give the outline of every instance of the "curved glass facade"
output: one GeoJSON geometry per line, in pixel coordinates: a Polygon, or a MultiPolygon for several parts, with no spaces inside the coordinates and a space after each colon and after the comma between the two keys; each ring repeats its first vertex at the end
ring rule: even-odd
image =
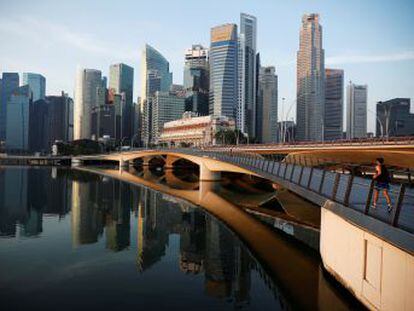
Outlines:
{"type": "Polygon", "coordinates": [[[169,63],[165,57],[159,52],[148,44],[146,44],[143,53],[142,58],[143,62],[142,73],[142,100],[154,95],[156,91],[169,91],[170,87],[172,83],[172,74],[169,70],[169,63]]]}

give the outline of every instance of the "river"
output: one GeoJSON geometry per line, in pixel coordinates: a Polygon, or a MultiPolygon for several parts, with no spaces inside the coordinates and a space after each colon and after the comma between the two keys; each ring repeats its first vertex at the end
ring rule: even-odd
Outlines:
{"type": "Polygon", "coordinates": [[[93,173],[62,168],[0,167],[0,300],[7,310],[29,309],[34,310],[114,309],[121,310],[126,308],[160,310],[220,310],[235,309],[258,310],[288,310],[293,309],[348,310],[362,307],[351,296],[323,271],[317,252],[284,233],[272,228],[245,210],[246,206],[255,209],[254,204],[272,195],[273,190],[257,190],[263,187],[241,183],[242,178],[230,176],[225,184],[199,184],[192,174],[184,176],[172,172],[154,171],[122,173],[109,169],[93,173]]]}

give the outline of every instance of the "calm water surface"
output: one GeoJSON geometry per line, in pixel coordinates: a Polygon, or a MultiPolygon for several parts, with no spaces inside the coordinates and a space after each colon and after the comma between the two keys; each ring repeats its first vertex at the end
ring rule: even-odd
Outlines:
{"type": "MultiPolygon", "coordinates": [[[[254,249],[248,247],[221,221],[207,213],[202,208],[142,186],[134,186],[111,178],[64,169],[48,168],[27,168],[9,167],[0,169],[0,299],[3,310],[27,309],[32,310],[67,310],[84,309],[119,310],[131,307],[137,310],[152,309],[212,310],[231,309],[272,310],[296,309],[303,305],[301,299],[311,302],[312,308],[331,310],[352,308],[355,303],[321,272],[319,259],[305,251],[296,250],[298,244],[281,237],[284,247],[292,248],[299,257],[299,263],[304,262],[304,273],[313,273],[312,281],[302,285],[292,294],[287,283],[292,281],[290,277],[277,280],[269,271],[267,264],[256,259],[254,249]]],[[[269,252],[283,251],[269,246],[269,252]]],[[[293,272],[301,268],[301,264],[291,268],[293,272]]],[[[186,180],[183,185],[192,185],[186,180]]],[[[298,284],[306,283],[298,279],[298,284]]]]}

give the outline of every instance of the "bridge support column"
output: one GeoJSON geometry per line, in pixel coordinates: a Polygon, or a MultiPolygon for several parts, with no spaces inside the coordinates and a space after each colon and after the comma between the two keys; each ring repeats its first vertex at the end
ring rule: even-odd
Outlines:
{"type": "Polygon", "coordinates": [[[129,169],[129,161],[127,160],[120,159],[119,162],[119,169],[120,171],[124,171],[129,169]]]}
{"type": "Polygon", "coordinates": [[[202,181],[200,179],[199,188],[199,204],[202,204],[203,201],[207,195],[211,192],[213,192],[213,193],[219,188],[219,184],[218,182],[202,181]]]}
{"type": "Polygon", "coordinates": [[[200,164],[200,169],[199,180],[202,181],[217,181],[221,179],[221,174],[220,172],[216,172],[209,170],[205,164],[203,163],[200,164]]]}
{"type": "Polygon", "coordinates": [[[164,168],[167,169],[173,168],[173,163],[179,159],[178,157],[170,155],[167,155],[165,161],[165,163],[164,168]]]}
{"type": "Polygon", "coordinates": [[[149,166],[149,163],[152,158],[153,157],[146,156],[144,157],[142,157],[143,164],[141,165],[145,166],[149,166]]]}
{"type": "Polygon", "coordinates": [[[83,163],[83,161],[81,159],[73,158],[71,160],[71,167],[78,167],[82,165],[83,163]]]}

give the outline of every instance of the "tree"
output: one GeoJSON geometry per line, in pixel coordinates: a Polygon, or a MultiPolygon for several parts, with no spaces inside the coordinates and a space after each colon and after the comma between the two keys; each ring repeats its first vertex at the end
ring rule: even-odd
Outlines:
{"type": "Polygon", "coordinates": [[[225,130],[221,129],[215,135],[216,143],[219,144],[234,145],[238,143],[239,144],[243,144],[247,142],[247,139],[241,131],[237,129],[236,130],[232,130],[226,129],[225,130]]]}

